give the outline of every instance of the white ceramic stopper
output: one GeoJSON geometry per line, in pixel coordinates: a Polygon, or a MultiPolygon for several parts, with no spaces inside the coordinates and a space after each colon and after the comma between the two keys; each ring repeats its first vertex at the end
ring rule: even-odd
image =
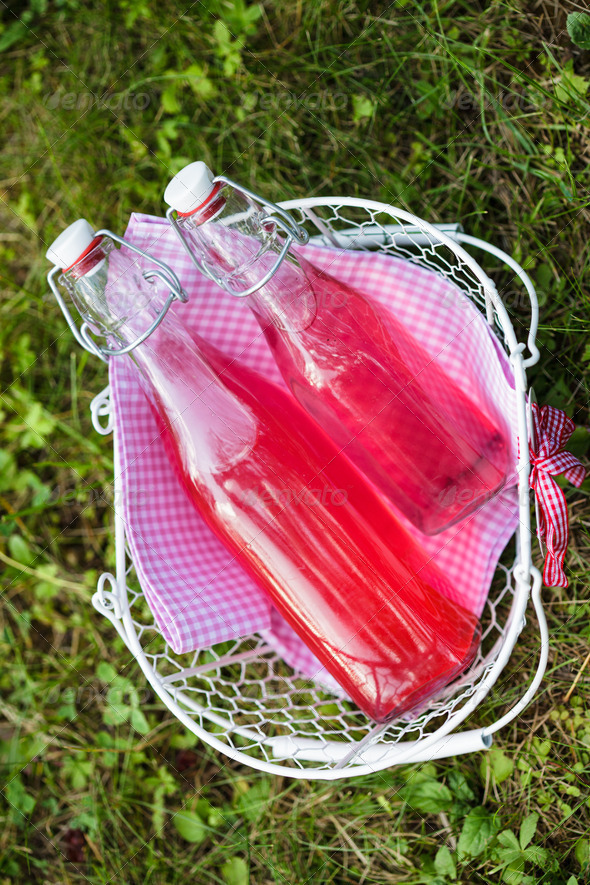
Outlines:
{"type": "Polygon", "coordinates": [[[72,266],[89,246],[95,238],[94,231],[86,219],[80,218],[65,229],[49,247],[46,254],[48,260],[63,270],[72,266]]]}
{"type": "Polygon", "coordinates": [[[175,210],[183,214],[187,214],[196,210],[207,200],[214,188],[213,179],[213,174],[203,161],[197,161],[186,166],[175,175],[166,188],[164,195],[165,202],[175,210]]]}

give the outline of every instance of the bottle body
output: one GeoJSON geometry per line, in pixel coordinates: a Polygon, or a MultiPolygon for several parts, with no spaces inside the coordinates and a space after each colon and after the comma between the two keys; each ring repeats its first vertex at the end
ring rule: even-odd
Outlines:
{"type": "Polygon", "coordinates": [[[205,519],[257,583],[265,589],[277,609],[360,708],[376,721],[388,721],[422,702],[464,670],[476,652],[480,634],[477,619],[443,595],[446,582],[439,570],[427,564],[426,554],[417,547],[374,490],[282,389],[235,362],[221,373],[224,383],[256,417],[257,438],[249,455],[215,477],[214,488],[204,495],[203,478],[197,479],[187,468],[174,427],[161,423],[171,454],[186,490],[205,519]],[[232,520],[220,519],[220,513],[232,510],[232,520]]]}
{"type": "MultiPolygon", "coordinates": [[[[247,299],[258,320],[283,377],[297,400],[351,459],[417,528],[428,534],[439,533],[477,509],[504,485],[508,467],[508,447],[504,435],[422,350],[401,325],[367,297],[329,276],[298,254],[286,257],[269,281],[247,299]],[[436,394],[442,384],[449,407],[441,408],[436,394]]],[[[240,198],[234,190],[216,215],[201,221],[200,211],[178,218],[187,243],[214,276],[247,287],[254,285],[273,264],[281,248],[277,236],[263,220],[251,218],[247,230],[230,219],[245,215],[240,198]]],[[[221,201],[225,189],[215,198],[221,201]]]]}
{"type": "MultiPolygon", "coordinates": [[[[175,316],[169,316],[132,354],[174,467],[192,501],[213,530],[356,704],[375,721],[386,721],[418,705],[459,674],[472,660],[480,636],[477,618],[445,597],[446,580],[404,530],[374,489],[285,391],[235,361],[225,360],[219,352],[187,331],[175,316]]],[[[95,301],[93,319],[120,341],[132,341],[150,326],[161,305],[157,293],[159,284],[148,284],[139,273],[125,266],[124,256],[115,251],[98,273],[114,282],[99,305],[95,301]]],[[[88,275],[70,283],[74,288],[83,286],[88,275]]]]}

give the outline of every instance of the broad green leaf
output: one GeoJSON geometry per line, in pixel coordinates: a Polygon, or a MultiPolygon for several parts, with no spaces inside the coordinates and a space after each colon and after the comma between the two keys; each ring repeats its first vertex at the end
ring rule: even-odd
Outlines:
{"type": "Polygon", "coordinates": [[[483,757],[480,766],[480,773],[482,778],[485,782],[488,768],[490,768],[495,782],[499,784],[508,778],[514,772],[514,764],[513,760],[506,756],[499,747],[492,747],[483,757]]]}
{"type": "Polygon", "coordinates": [[[555,88],[556,97],[560,100],[567,103],[573,100],[579,99],[585,95],[590,87],[590,82],[583,77],[574,73],[572,59],[564,67],[562,75],[555,88]]]}
{"type": "Polygon", "coordinates": [[[455,799],[455,805],[458,803],[465,803],[470,807],[474,804],[475,795],[463,773],[452,769],[448,774],[448,785],[455,799]]]}
{"type": "Polygon", "coordinates": [[[105,709],[103,713],[103,720],[106,725],[121,725],[128,721],[131,710],[127,705],[121,704],[109,704],[105,709]]]}
{"type": "Polygon", "coordinates": [[[29,30],[22,21],[13,21],[4,31],[0,37],[0,52],[4,51],[28,35],[29,30]]]}
{"type": "Polygon", "coordinates": [[[575,842],[575,857],[582,871],[584,871],[590,867],[590,838],[582,837],[575,842]]]}
{"type": "Polygon", "coordinates": [[[353,119],[354,122],[359,122],[364,119],[371,118],[373,115],[376,108],[376,104],[371,99],[366,96],[360,95],[355,95],[352,97],[353,119]]]}
{"type": "Polygon", "coordinates": [[[404,770],[400,772],[401,776],[405,781],[408,784],[416,783],[431,779],[436,779],[437,775],[437,769],[435,763],[429,762],[422,765],[418,769],[411,767],[404,767],[404,770]]]}
{"type": "Polygon", "coordinates": [[[552,749],[551,742],[548,740],[542,740],[536,737],[533,740],[533,746],[535,750],[542,758],[546,758],[550,754],[552,749]]]}
{"type": "Polygon", "coordinates": [[[544,867],[548,861],[549,857],[547,850],[539,846],[530,846],[523,852],[523,856],[526,861],[534,864],[540,867],[544,867]]]}
{"type": "Polygon", "coordinates": [[[176,749],[186,749],[194,747],[198,742],[197,736],[193,733],[187,730],[183,731],[180,731],[176,734],[172,735],[170,739],[170,746],[176,749]]]}
{"type": "Polygon", "coordinates": [[[466,856],[475,857],[482,853],[494,836],[496,829],[492,817],[486,809],[482,807],[476,807],[466,816],[458,842],[458,854],[460,858],[466,856]]]}
{"type": "Polygon", "coordinates": [[[248,866],[246,862],[241,858],[235,857],[224,863],[221,869],[222,878],[227,885],[249,885],[250,880],[248,866]]]}
{"type": "Polygon", "coordinates": [[[574,812],[574,808],[570,804],[563,802],[558,801],[557,805],[562,814],[563,820],[565,820],[571,816],[574,812]]]}
{"type": "Polygon", "coordinates": [[[188,81],[193,91],[203,99],[208,100],[215,96],[217,90],[211,79],[205,76],[203,68],[197,64],[192,64],[183,71],[183,75],[188,81]]]}
{"type": "Polygon", "coordinates": [[[181,109],[181,105],[177,95],[178,89],[178,83],[175,80],[167,85],[165,89],[162,92],[160,97],[162,110],[168,114],[177,114],[181,109]]]}
{"type": "Polygon", "coordinates": [[[91,838],[96,838],[102,822],[98,814],[87,811],[82,811],[69,820],[69,824],[71,828],[79,828],[90,834],[91,838]]]}
{"type": "Polygon", "coordinates": [[[427,779],[427,780],[415,783],[411,781],[401,792],[402,798],[415,810],[431,814],[436,814],[448,810],[453,806],[454,798],[449,788],[433,779],[427,779]]]}
{"type": "Polygon", "coordinates": [[[8,541],[8,549],[12,558],[24,565],[31,565],[38,558],[33,552],[25,540],[21,535],[11,535],[8,541]]]}
{"type": "Polygon", "coordinates": [[[144,735],[148,733],[150,729],[148,721],[142,711],[135,706],[131,711],[129,719],[130,723],[135,730],[141,734],[144,735]]]}
{"type": "Polygon", "coordinates": [[[521,849],[518,841],[514,833],[510,830],[505,830],[498,834],[498,842],[502,845],[509,849],[512,849],[520,854],[521,849]]]}
{"type": "Polygon", "coordinates": [[[555,284],[555,277],[553,269],[551,265],[544,263],[537,268],[535,276],[537,284],[541,289],[550,290],[555,284]]]}
{"type": "Polygon", "coordinates": [[[152,823],[154,831],[158,839],[162,837],[165,825],[165,810],[164,797],[166,792],[165,785],[161,783],[154,789],[152,808],[152,823]]]}
{"type": "Polygon", "coordinates": [[[223,2],[223,0],[216,0],[212,11],[226,21],[230,31],[234,36],[247,35],[254,33],[256,29],[255,24],[262,14],[262,8],[261,4],[255,4],[248,6],[244,0],[232,0],[232,2],[223,2]]]}
{"type": "Polygon", "coordinates": [[[240,798],[238,804],[238,812],[250,821],[257,821],[262,815],[268,802],[270,791],[270,780],[267,778],[262,778],[254,783],[240,798]]]}
{"type": "Polygon", "coordinates": [[[5,797],[11,807],[11,817],[14,823],[21,827],[25,822],[25,818],[29,817],[35,805],[35,799],[26,790],[20,779],[19,775],[10,781],[3,789],[5,797]]]}
{"type": "Polygon", "coordinates": [[[434,864],[437,873],[443,877],[455,880],[457,875],[455,862],[449,849],[446,845],[442,845],[439,849],[435,857],[434,864]]]}
{"type": "Polygon", "coordinates": [[[163,787],[166,795],[172,795],[178,788],[177,780],[164,764],[158,767],[158,776],[163,787]]]}
{"type": "MultiPolygon", "coordinates": [[[[579,458],[584,457],[590,446],[590,434],[586,427],[577,427],[570,438],[567,445],[567,450],[571,452],[579,458]]],[[[590,358],[590,348],[589,350],[589,360],[590,358]]]]}
{"type": "Polygon", "coordinates": [[[521,858],[515,860],[508,864],[503,873],[502,880],[510,885],[519,885],[523,878],[524,868],[524,860],[521,858]]]}
{"type": "MultiPolygon", "coordinates": [[[[59,585],[50,580],[45,581],[41,580],[34,587],[35,598],[40,601],[50,600],[54,598],[60,591],[59,585]]],[[[50,564],[39,567],[38,571],[39,575],[49,578],[56,578],[58,570],[54,564],[50,564]]]]}
{"type": "Polygon", "coordinates": [[[39,402],[26,401],[28,407],[23,416],[16,419],[14,426],[6,428],[12,437],[18,436],[20,447],[25,448],[30,447],[41,448],[47,444],[47,439],[55,428],[55,419],[43,407],[39,402]],[[26,429],[23,430],[23,423],[26,429]]]}
{"type": "Polygon", "coordinates": [[[74,757],[68,757],[64,760],[63,767],[63,772],[69,780],[74,790],[80,790],[84,789],[93,770],[93,762],[82,758],[74,757]]]}
{"type": "Polygon", "coordinates": [[[142,18],[149,21],[152,17],[152,11],[149,6],[149,2],[137,2],[137,0],[122,0],[121,5],[122,9],[125,10],[125,28],[128,30],[132,29],[137,19],[142,18]]]}
{"type": "Polygon", "coordinates": [[[496,847],[493,853],[495,858],[500,861],[500,866],[498,869],[505,867],[518,861],[519,862],[523,860],[523,855],[520,849],[508,848],[500,848],[496,847]]]}
{"type": "Polygon", "coordinates": [[[523,850],[530,844],[536,832],[539,817],[539,813],[532,813],[523,820],[520,828],[519,837],[520,846],[523,850]]]}
{"type": "Polygon", "coordinates": [[[113,666],[105,661],[101,661],[98,665],[96,671],[98,678],[102,681],[106,683],[110,683],[117,677],[117,672],[113,666]]]}
{"type": "Polygon", "coordinates": [[[60,705],[55,712],[55,719],[60,722],[68,721],[69,722],[76,718],[77,712],[75,705],[72,703],[60,705]]]}
{"type": "Polygon", "coordinates": [[[203,843],[207,836],[207,829],[201,819],[196,813],[188,811],[176,813],[172,820],[175,828],[178,832],[186,841],[197,844],[203,843]]]}
{"type": "Polygon", "coordinates": [[[96,737],[96,744],[105,750],[100,755],[100,761],[102,765],[108,768],[113,768],[118,763],[119,757],[117,753],[108,751],[115,746],[115,741],[107,731],[99,731],[96,737]]]}
{"type": "Polygon", "coordinates": [[[22,768],[34,758],[41,755],[51,738],[38,735],[25,737],[16,730],[12,736],[11,740],[6,742],[0,741],[0,758],[3,764],[8,768],[22,768]]]}
{"type": "Polygon", "coordinates": [[[20,563],[27,566],[32,564],[37,558],[22,536],[14,533],[9,539],[8,544],[9,550],[12,558],[16,560],[20,563]]]}
{"type": "Polygon", "coordinates": [[[566,24],[568,33],[573,43],[583,49],[590,50],[590,14],[583,12],[573,12],[568,15],[566,24]]]}
{"type": "Polygon", "coordinates": [[[199,799],[195,804],[194,809],[199,815],[204,822],[205,820],[211,828],[219,828],[227,819],[221,810],[212,805],[207,799],[199,799]]]}
{"type": "Polygon", "coordinates": [[[109,684],[106,696],[107,703],[116,706],[138,706],[134,694],[134,689],[125,678],[118,676],[109,684]]]}
{"type": "MultiPolygon", "coordinates": [[[[16,462],[13,455],[8,451],[0,449],[0,492],[11,488],[17,474],[16,462]]],[[[588,358],[590,361],[590,354],[588,358]]]]}

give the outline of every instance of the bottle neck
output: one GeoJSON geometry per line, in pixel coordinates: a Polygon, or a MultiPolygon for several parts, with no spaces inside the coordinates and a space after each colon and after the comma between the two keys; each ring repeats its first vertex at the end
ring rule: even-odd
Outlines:
{"type": "MultiPolygon", "coordinates": [[[[105,336],[115,345],[129,345],[145,334],[164,308],[169,295],[168,287],[158,278],[146,279],[142,273],[145,269],[143,259],[129,250],[116,248],[114,242],[107,237],[103,237],[84,252],[74,264],[63,272],[60,281],[67,291],[83,319],[99,334],[105,336]]],[[[183,325],[171,315],[148,337],[153,346],[158,337],[163,338],[170,334],[165,327],[178,326],[181,337],[185,334],[183,325]],[[158,336],[161,329],[165,330],[158,336]]]]}
{"type": "Polygon", "coordinates": [[[88,273],[105,258],[107,253],[108,243],[104,243],[105,237],[96,237],[78,258],[75,263],[63,271],[64,275],[70,275],[70,279],[77,279],[88,273]]]}
{"type": "MultiPolygon", "coordinates": [[[[277,226],[241,192],[227,185],[219,185],[206,202],[191,214],[177,216],[177,220],[185,239],[198,262],[219,283],[238,293],[257,284],[277,263],[283,244],[277,226]]],[[[271,323],[288,331],[300,331],[308,327],[315,317],[316,305],[312,287],[295,254],[290,249],[284,259],[268,281],[248,297],[248,302],[261,324],[271,323]]]]}
{"type": "MultiPolygon", "coordinates": [[[[246,406],[221,382],[216,362],[222,356],[186,327],[171,309],[154,331],[128,354],[139,369],[143,388],[155,411],[174,435],[188,467],[193,463],[201,471],[212,472],[220,471],[243,456],[254,444],[256,426],[246,406]]],[[[143,276],[144,262],[137,254],[115,247],[112,240],[105,238],[62,274],[61,279],[84,319],[99,333],[105,335],[116,345],[133,343],[148,330],[165,305],[169,291],[159,278],[148,280],[143,276]]]]}
{"type": "Polygon", "coordinates": [[[75,263],[63,271],[59,281],[68,293],[81,316],[95,331],[115,341],[124,340],[116,333],[121,322],[112,310],[108,300],[109,278],[109,265],[114,249],[114,242],[105,236],[94,241],[79,257],[75,263]]]}

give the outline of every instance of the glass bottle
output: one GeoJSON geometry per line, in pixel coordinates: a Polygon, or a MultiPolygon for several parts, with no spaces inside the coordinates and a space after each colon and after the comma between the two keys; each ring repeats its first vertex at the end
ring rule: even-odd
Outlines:
{"type": "Polygon", "coordinates": [[[85,321],[109,340],[111,349],[132,348],[124,358],[132,360],[161,432],[169,457],[189,496],[203,518],[350,697],[370,718],[386,722],[421,703],[467,668],[476,651],[481,632],[476,617],[448,598],[453,595],[443,575],[410,537],[376,491],[284,389],[223,354],[184,326],[179,316],[171,312],[154,328],[163,311],[167,292],[162,277],[145,280],[146,261],[106,236],[96,238],[88,223],[82,219],[67,229],[48,251],[48,257],[63,270],[60,281],[85,321]]]}
{"type": "Polygon", "coordinates": [[[421,532],[435,535],[476,510],[504,485],[508,466],[508,447],[504,435],[426,354],[410,333],[377,303],[318,269],[291,246],[275,271],[270,273],[287,245],[281,216],[270,216],[234,183],[215,179],[203,162],[187,165],[169,184],[164,199],[176,213],[173,223],[197,266],[229,291],[254,290],[245,298],[256,316],[283,377],[296,399],[346,454],[421,532]],[[436,392],[444,390],[444,409],[436,392]]]}

